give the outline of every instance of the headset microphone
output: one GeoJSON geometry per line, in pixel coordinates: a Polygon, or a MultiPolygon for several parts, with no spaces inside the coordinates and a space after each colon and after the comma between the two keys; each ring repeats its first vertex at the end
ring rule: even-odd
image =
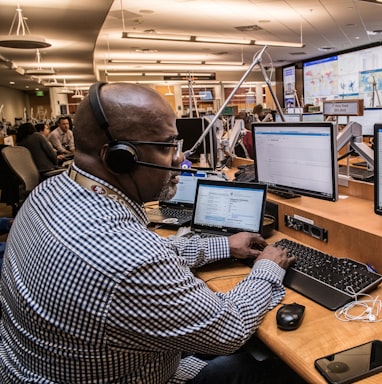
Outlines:
{"type": "Polygon", "coordinates": [[[143,166],[160,169],[165,170],[176,171],[178,172],[197,173],[199,172],[199,170],[194,168],[172,167],[170,167],[159,165],[156,164],[143,162],[138,160],[137,162],[136,160],[136,164],[143,166]]]}

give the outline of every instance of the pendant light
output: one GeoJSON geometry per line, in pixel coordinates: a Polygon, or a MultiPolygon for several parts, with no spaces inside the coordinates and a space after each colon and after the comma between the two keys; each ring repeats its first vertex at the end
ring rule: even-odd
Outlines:
{"type": "Polygon", "coordinates": [[[52,46],[41,36],[33,35],[31,34],[25,19],[23,16],[21,6],[17,6],[16,12],[12,22],[10,30],[8,35],[0,35],[0,46],[9,48],[22,49],[35,49],[46,48],[52,46]],[[17,22],[17,26],[15,31],[13,34],[13,29],[17,22]]]}

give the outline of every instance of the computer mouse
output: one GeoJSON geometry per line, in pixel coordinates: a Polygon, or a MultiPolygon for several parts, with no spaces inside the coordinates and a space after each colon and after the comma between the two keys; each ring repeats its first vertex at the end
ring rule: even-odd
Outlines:
{"type": "Polygon", "coordinates": [[[278,328],[284,330],[293,330],[297,329],[300,325],[304,315],[305,306],[295,303],[285,304],[278,309],[276,316],[276,320],[278,328]]]}

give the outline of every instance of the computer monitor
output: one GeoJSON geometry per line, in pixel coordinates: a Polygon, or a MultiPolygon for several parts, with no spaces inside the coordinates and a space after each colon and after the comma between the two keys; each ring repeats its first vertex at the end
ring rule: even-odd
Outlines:
{"type": "Polygon", "coordinates": [[[338,172],[336,136],[333,123],[327,122],[305,122],[287,123],[252,123],[255,170],[256,181],[267,184],[269,192],[277,193],[285,197],[296,197],[302,195],[333,201],[338,200],[338,189],[337,176],[338,172]]]}
{"type": "Polygon", "coordinates": [[[375,123],[374,126],[374,210],[377,215],[382,215],[382,123],[375,123]]]}
{"type": "MultiPolygon", "coordinates": [[[[208,126],[210,121],[206,118],[181,118],[176,120],[176,124],[178,132],[179,139],[183,139],[183,147],[184,151],[190,150],[195,144],[201,136],[204,131],[208,126]]],[[[217,159],[217,139],[214,125],[202,142],[200,146],[196,149],[195,153],[189,156],[188,160],[195,163],[200,162],[200,155],[204,153],[211,169],[215,167],[217,159]]]]}

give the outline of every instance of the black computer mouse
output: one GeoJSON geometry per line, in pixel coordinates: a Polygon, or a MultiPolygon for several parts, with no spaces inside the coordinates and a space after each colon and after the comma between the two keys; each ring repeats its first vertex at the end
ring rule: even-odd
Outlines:
{"type": "Polygon", "coordinates": [[[276,316],[276,320],[278,328],[284,330],[294,330],[298,328],[301,323],[303,316],[304,316],[305,306],[295,303],[285,304],[278,309],[276,316]]]}

